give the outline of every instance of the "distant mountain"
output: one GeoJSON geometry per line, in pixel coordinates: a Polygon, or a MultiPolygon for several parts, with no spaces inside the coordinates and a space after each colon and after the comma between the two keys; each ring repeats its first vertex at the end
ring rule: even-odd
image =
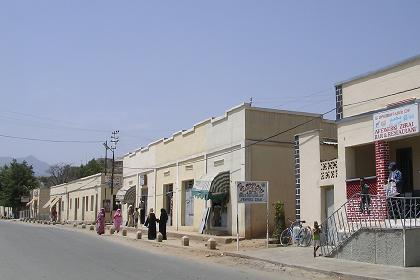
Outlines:
{"type": "MultiPolygon", "coordinates": [[[[32,165],[33,169],[35,173],[35,176],[46,176],[48,175],[47,170],[49,169],[50,165],[47,163],[40,160],[33,156],[26,156],[28,157],[16,158],[17,162],[21,162],[25,161],[29,164],[27,165],[32,165]]],[[[8,164],[14,159],[11,157],[0,157],[0,166],[2,166],[6,164],[8,164]]]]}

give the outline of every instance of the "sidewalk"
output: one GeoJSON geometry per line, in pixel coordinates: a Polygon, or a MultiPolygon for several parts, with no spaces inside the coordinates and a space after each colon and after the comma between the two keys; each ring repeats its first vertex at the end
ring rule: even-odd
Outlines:
{"type": "Polygon", "coordinates": [[[313,248],[291,247],[279,247],[266,249],[250,250],[235,252],[226,252],[226,255],[235,256],[270,262],[271,263],[310,270],[340,276],[361,279],[381,279],[392,280],[399,279],[416,280],[420,279],[420,267],[404,268],[400,267],[370,264],[330,258],[321,257],[313,258],[313,248]]]}

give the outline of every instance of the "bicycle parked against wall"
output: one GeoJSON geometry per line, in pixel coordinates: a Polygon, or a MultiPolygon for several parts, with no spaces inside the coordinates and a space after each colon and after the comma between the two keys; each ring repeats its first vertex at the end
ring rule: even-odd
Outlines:
{"type": "Polygon", "coordinates": [[[289,227],[287,228],[281,233],[280,240],[281,245],[286,246],[292,245],[295,242],[299,246],[306,247],[311,245],[312,237],[312,232],[309,226],[304,226],[302,225],[306,222],[302,220],[299,220],[293,221],[289,219],[291,223],[289,227]]]}

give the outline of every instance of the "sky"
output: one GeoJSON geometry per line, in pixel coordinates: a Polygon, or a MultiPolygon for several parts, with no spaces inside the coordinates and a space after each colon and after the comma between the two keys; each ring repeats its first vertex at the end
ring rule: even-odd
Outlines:
{"type": "Polygon", "coordinates": [[[31,141],[0,137],[0,156],[22,157],[32,155],[51,164],[59,162],[77,165],[104,154],[104,149],[100,142],[109,140],[112,130],[120,130],[120,140],[115,153],[119,156],[179,130],[188,129],[196,123],[209,117],[222,115],[227,109],[253,99],[253,106],[322,113],[335,107],[334,83],[399,61],[420,54],[420,1],[355,0],[351,1],[273,1],[268,0],[156,1],[55,1],[0,1],[0,135],[57,140],[92,141],[96,143],[58,143],[31,141]]]}

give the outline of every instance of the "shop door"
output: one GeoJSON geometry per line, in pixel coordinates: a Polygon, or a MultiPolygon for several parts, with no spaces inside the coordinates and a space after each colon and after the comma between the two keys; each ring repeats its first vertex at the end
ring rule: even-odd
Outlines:
{"type": "Polygon", "coordinates": [[[402,192],[407,195],[412,194],[413,190],[413,174],[412,153],[412,149],[411,147],[409,148],[396,149],[396,158],[397,168],[401,171],[402,175],[402,192]]]}
{"type": "Polygon", "coordinates": [[[172,226],[173,222],[173,185],[171,184],[164,186],[165,199],[164,203],[164,207],[167,212],[168,216],[168,225],[172,226]]]}
{"type": "MultiPolygon", "coordinates": [[[[334,188],[326,188],[325,191],[325,207],[324,211],[325,211],[326,218],[327,220],[334,212],[334,188]]],[[[329,239],[327,237],[333,234],[328,232],[333,229],[334,225],[333,219],[329,219],[329,223],[327,225],[327,229],[324,236],[325,239],[329,239]]],[[[334,244],[329,243],[332,245],[334,244]]]]}
{"type": "Polygon", "coordinates": [[[85,211],[85,197],[83,197],[82,200],[82,221],[84,221],[85,211]]]}
{"type": "Polygon", "coordinates": [[[185,201],[184,216],[185,226],[191,226],[193,225],[194,215],[194,199],[192,194],[193,182],[195,181],[187,181],[185,184],[185,201]]]}

